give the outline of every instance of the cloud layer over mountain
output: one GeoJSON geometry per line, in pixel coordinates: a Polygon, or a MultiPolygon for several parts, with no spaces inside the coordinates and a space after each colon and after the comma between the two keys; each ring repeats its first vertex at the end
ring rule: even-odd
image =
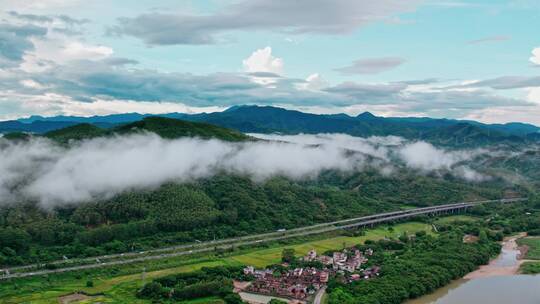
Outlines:
{"type": "Polygon", "coordinates": [[[381,137],[359,138],[341,134],[301,135],[292,136],[256,135],[269,140],[243,143],[232,143],[215,140],[204,140],[193,138],[166,140],[154,134],[139,134],[129,136],[94,139],[75,144],[70,147],[62,147],[42,138],[23,143],[0,142],[0,203],[7,203],[32,198],[47,206],[109,198],[124,191],[151,189],[169,181],[186,182],[211,176],[221,172],[246,175],[257,181],[263,181],[270,177],[278,175],[294,179],[314,178],[324,170],[337,170],[347,172],[364,169],[368,167],[378,169],[384,174],[391,174],[396,167],[404,166],[422,173],[444,171],[471,181],[480,181],[484,177],[462,163],[484,152],[480,150],[470,151],[445,151],[423,142],[410,143],[398,137],[381,137]]]}

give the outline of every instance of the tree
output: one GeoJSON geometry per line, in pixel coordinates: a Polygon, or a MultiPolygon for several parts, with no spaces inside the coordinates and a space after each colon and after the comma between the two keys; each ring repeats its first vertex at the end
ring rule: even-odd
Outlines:
{"type": "Polygon", "coordinates": [[[295,259],[295,250],[292,248],[284,248],[282,252],[282,262],[292,263],[295,259]]]}
{"type": "Polygon", "coordinates": [[[142,289],[137,292],[137,296],[141,298],[158,298],[162,296],[163,292],[163,287],[160,283],[156,282],[152,282],[145,284],[142,289]]]}
{"type": "Polygon", "coordinates": [[[489,241],[488,236],[485,230],[483,228],[481,231],[480,229],[479,236],[479,242],[483,244],[488,243],[489,241]]]}
{"type": "Polygon", "coordinates": [[[14,250],[19,254],[24,252],[28,250],[30,239],[29,234],[25,231],[21,229],[15,228],[0,228],[0,248],[10,248],[14,250]]]}
{"type": "Polygon", "coordinates": [[[240,304],[244,303],[242,299],[238,294],[234,293],[230,293],[223,297],[223,299],[226,304],[240,304]]]}
{"type": "Polygon", "coordinates": [[[404,243],[407,243],[409,241],[409,237],[407,233],[408,232],[402,232],[404,233],[399,236],[399,240],[404,243]]]}

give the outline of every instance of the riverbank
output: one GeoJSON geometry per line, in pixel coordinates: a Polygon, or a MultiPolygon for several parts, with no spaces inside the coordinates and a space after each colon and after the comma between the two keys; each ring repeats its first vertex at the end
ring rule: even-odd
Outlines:
{"type": "Polygon", "coordinates": [[[492,260],[489,264],[480,266],[480,268],[466,275],[463,279],[474,279],[498,276],[514,275],[519,273],[520,265],[527,260],[522,259],[524,252],[521,252],[516,240],[527,235],[524,233],[520,233],[519,235],[508,237],[503,240],[501,253],[497,258],[492,260]]]}
{"type": "Polygon", "coordinates": [[[488,303],[499,304],[514,303],[517,298],[521,304],[535,304],[540,303],[540,294],[537,293],[536,288],[540,282],[540,275],[520,275],[520,265],[530,260],[524,259],[526,254],[527,246],[519,246],[517,241],[527,235],[523,233],[518,235],[503,239],[501,252],[498,257],[494,259],[487,265],[481,266],[479,269],[468,274],[462,278],[454,281],[446,286],[437,290],[430,294],[405,302],[407,304],[454,304],[477,303],[488,303]]]}

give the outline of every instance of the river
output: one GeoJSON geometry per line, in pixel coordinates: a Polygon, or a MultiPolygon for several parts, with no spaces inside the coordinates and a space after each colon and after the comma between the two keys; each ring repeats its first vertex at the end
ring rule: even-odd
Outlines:
{"type": "Polygon", "coordinates": [[[518,275],[516,274],[520,264],[519,255],[515,237],[504,241],[502,251],[498,258],[492,261],[487,265],[483,266],[478,270],[469,274],[462,279],[454,281],[450,284],[428,295],[412,300],[406,302],[406,304],[476,304],[480,303],[501,304],[513,303],[528,304],[540,304],[540,275],[518,275]]]}

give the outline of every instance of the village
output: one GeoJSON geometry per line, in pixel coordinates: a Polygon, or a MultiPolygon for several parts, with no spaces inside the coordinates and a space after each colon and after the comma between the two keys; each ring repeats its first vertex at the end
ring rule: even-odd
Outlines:
{"type": "Polygon", "coordinates": [[[277,271],[273,268],[260,269],[256,269],[252,266],[245,267],[243,271],[246,276],[253,276],[253,281],[245,285],[241,288],[241,292],[283,298],[304,303],[311,302],[317,292],[326,287],[330,279],[340,280],[344,283],[349,283],[360,280],[366,280],[379,276],[380,267],[374,266],[364,268],[363,266],[368,262],[368,257],[373,256],[373,250],[369,248],[362,252],[355,248],[350,248],[334,252],[330,255],[318,255],[314,249],[310,250],[306,255],[298,259],[299,266],[292,267],[290,263],[281,263],[281,271],[277,271]]]}

